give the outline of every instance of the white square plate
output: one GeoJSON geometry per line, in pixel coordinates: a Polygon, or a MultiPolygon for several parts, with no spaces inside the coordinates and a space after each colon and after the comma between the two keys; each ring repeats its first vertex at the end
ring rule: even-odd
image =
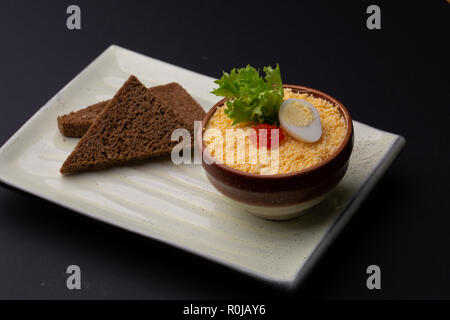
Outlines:
{"type": "Polygon", "coordinates": [[[118,168],[63,178],[58,169],[79,140],[64,138],[58,131],[56,120],[57,116],[112,97],[129,75],[134,73],[147,87],[176,81],[186,88],[206,111],[219,99],[209,93],[213,88],[214,79],[130,51],[116,46],[111,46],[35,114],[0,150],[0,181],[19,189],[91,217],[189,251],[264,280],[286,287],[293,287],[300,281],[350,218],[398,154],[405,142],[402,137],[355,122],[355,145],[347,174],[329,197],[301,218],[286,222],[270,222],[259,219],[236,207],[214,189],[207,180],[201,165],[186,165],[176,166],[167,158],[151,161],[138,166],[118,168]]]}

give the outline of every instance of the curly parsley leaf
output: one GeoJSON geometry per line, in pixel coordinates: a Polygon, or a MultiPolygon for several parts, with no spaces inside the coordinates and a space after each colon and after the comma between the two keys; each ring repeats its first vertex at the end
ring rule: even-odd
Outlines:
{"type": "Polygon", "coordinates": [[[244,68],[234,69],[229,73],[224,72],[222,78],[214,82],[220,86],[212,91],[213,94],[231,99],[226,104],[225,112],[233,121],[233,125],[243,122],[252,122],[274,124],[279,125],[278,114],[284,95],[280,70],[279,65],[274,69],[270,66],[264,68],[265,78],[261,77],[258,70],[249,65],[244,68]]]}

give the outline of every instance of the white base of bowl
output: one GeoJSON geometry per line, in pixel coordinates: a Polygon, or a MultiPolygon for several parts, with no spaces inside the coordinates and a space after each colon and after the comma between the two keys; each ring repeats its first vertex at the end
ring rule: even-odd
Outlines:
{"type": "Polygon", "coordinates": [[[239,202],[232,200],[235,204],[243,208],[250,213],[262,219],[280,221],[287,220],[299,217],[306,213],[307,209],[311,208],[319,203],[326,197],[328,193],[318,197],[299,204],[292,205],[288,206],[284,206],[272,207],[252,205],[239,202]]]}

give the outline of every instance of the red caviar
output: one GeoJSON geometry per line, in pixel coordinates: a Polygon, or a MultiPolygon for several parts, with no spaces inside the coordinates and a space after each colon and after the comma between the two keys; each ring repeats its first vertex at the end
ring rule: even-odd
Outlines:
{"type": "MultiPolygon", "coordinates": [[[[266,123],[262,123],[257,125],[252,128],[254,130],[254,134],[251,135],[251,142],[256,143],[258,148],[260,147],[260,143],[264,143],[264,139],[260,139],[262,140],[261,142],[259,138],[264,137],[264,133],[266,135],[267,149],[271,149],[272,145],[272,130],[278,130],[278,147],[283,142],[285,137],[283,132],[279,127],[275,125],[271,125],[266,123]],[[265,132],[261,131],[259,130],[265,130],[265,132]]],[[[274,147],[276,147],[276,144],[274,144],[274,147]]]]}

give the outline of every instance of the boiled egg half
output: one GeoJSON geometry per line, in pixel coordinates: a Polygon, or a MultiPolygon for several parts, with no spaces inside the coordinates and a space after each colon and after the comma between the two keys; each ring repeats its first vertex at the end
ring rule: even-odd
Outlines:
{"type": "Polygon", "coordinates": [[[280,125],[288,134],[297,139],[304,142],[311,143],[317,142],[322,137],[322,127],[319,114],[316,108],[306,100],[294,98],[291,98],[284,101],[280,107],[279,116],[280,125]]]}

